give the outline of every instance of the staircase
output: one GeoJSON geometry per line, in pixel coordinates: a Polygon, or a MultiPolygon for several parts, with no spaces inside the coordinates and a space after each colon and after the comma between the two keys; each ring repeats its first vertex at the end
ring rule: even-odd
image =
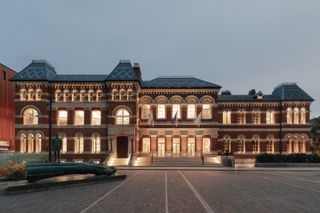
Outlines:
{"type": "Polygon", "coordinates": [[[209,154],[207,155],[203,155],[203,158],[204,166],[209,166],[220,167],[220,166],[222,167],[223,166],[223,162],[222,161],[221,156],[213,155],[209,154]]]}
{"type": "Polygon", "coordinates": [[[133,163],[133,166],[151,166],[152,163],[151,156],[145,156],[143,157],[136,157],[133,163]]]}
{"type": "Polygon", "coordinates": [[[112,156],[108,162],[107,165],[110,166],[127,166],[129,165],[130,157],[126,158],[117,158],[112,156]]]}
{"type": "Polygon", "coordinates": [[[201,157],[187,158],[155,158],[157,157],[153,158],[153,162],[152,166],[167,167],[194,167],[203,166],[203,163],[201,157]]]}

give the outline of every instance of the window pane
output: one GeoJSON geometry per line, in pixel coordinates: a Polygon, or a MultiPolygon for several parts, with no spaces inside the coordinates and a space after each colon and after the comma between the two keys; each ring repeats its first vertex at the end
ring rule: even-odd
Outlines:
{"type": "Polygon", "coordinates": [[[177,113],[177,118],[178,118],[182,117],[180,115],[180,105],[176,104],[175,103],[172,107],[172,118],[174,118],[177,113]]]}
{"type": "Polygon", "coordinates": [[[149,118],[150,110],[150,105],[146,104],[145,103],[142,107],[142,113],[141,118],[144,119],[148,119],[149,118]]]}
{"type": "Polygon", "coordinates": [[[82,110],[76,110],[75,113],[75,125],[84,125],[84,111],[82,110]]]}
{"type": "Polygon", "coordinates": [[[165,105],[163,104],[159,104],[157,108],[157,118],[162,119],[166,118],[166,114],[165,105]]]}
{"type": "Polygon", "coordinates": [[[124,109],[120,109],[116,112],[116,116],[115,123],[118,125],[129,125],[130,123],[130,116],[128,110],[124,109]]]}
{"type": "Polygon", "coordinates": [[[66,110],[59,110],[58,113],[58,123],[56,124],[61,125],[67,125],[67,121],[68,113],[66,110]]]}
{"type": "Polygon", "coordinates": [[[196,108],[194,104],[189,104],[187,110],[187,118],[190,119],[194,119],[196,116],[196,108]]]}
{"type": "Polygon", "coordinates": [[[211,109],[210,104],[203,104],[202,114],[202,118],[205,119],[211,119],[211,109]]]}
{"type": "Polygon", "coordinates": [[[142,152],[149,153],[150,151],[150,138],[143,138],[143,143],[142,152]]]}
{"type": "Polygon", "coordinates": [[[94,125],[100,125],[101,123],[101,111],[97,110],[95,110],[91,112],[91,124],[94,125]]]}

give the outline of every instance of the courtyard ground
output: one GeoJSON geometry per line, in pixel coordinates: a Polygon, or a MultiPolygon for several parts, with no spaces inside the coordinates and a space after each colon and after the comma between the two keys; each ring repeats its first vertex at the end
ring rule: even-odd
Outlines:
{"type": "Polygon", "coordinates": [[[149,213],[158,212],[229,212],[319,212],[320,206],[320,171],[197,171],[161,170],[157,171],[131,170],[124,170],[119,173],[128,174],[127,180],[108,182],[96,184],[26,194],[7,196],[4,191],[6,183],[0,183],[0,212],[8,212],[12,213],[19,212],[52,212],[57,213],[64,212],[145,212],[149,213]]]}

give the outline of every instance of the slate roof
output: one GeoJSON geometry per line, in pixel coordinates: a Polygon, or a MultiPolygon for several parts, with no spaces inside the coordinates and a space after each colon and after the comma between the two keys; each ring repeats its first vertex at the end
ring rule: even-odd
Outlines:
{"type": "Polygon", "coordinates": [[[289,101],[293,101],[297,100],[302,101],[313,101],[313,98],[310,96],[302,89],[295,83],[284,83],[275,88],[272,93],[273,96],[283,100],[289,101]]]}
{"type": "Polygon", "coordinates": [[[149,81],[143,81],[142,83],[142,87],[145,88],[218,88],[218,89],[222,87],[218,85],[213,83],[212,83],[193,77],[159,77],[149,81]]]}
{"type": "Polygon", "coordinates": [[[218,97],[218,101],[223,102],[255,102],[259,101],[263,102],[274,101],[278,101],[280,100],[271,95],[264,95],[262,99],[258,99],[256,95],[219,95],[218,97]]]}
{"type": "Polygon", "coordinates": [[[108,76],[106,80],[109,81],[139,81],[139,79],[136,75],[130,61],[126,60],[121,60],[120,62],[108,76]]]}
{"type": "Polygon", "coordinates": [[[104,82],[106,79],[108,75],[96,75],[90,74],[86,75],[80,74],[68,74],[66,75],[58,75],[51,81],[56,82],[104,82]]]}

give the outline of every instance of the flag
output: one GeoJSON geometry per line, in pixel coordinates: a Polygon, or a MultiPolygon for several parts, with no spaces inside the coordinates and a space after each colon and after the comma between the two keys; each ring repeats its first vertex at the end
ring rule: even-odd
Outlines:
{"type": "Polygon", "coordinates": [[[196,126],[197,124],[198,128],[201,124],[202,114],[202,110],[198,115],[194,122],[196,126]]]}
{"type": "Polygon", "coordinates": [[[147,124],[150,125],[152,125],[153,128],[154,125],[154,121],[152,108],[149,113],[149,116],[147,124]]]}
{"type": "Polygon", "coordinates": [[[177,113],[179,112],[176,112],[175,115],[172,120],[172,124],[176,126],[177,126],[178,122],[177,124],[178,119],[177,118],[177,113]]]}

